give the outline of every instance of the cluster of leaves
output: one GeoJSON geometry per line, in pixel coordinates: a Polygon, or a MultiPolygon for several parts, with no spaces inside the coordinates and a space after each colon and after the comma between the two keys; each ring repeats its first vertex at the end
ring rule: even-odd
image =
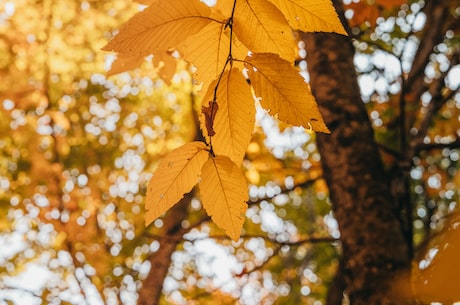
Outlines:
{"type": "Polygon", "coordinates": [[[309,88],[295,67],[296,49],[294,29],[306,32],[323,31],[346,34],[330,1],[326,0],[309,3],[296,0],[287,1],[269,0],[219,0],[213,7],[198,1],[152,1],[148,7],[128,21],[104,50],[118,52],[120,60],[117,70],[126,63],[138,62],[139,58],[151,54],[160,61],[175,51],[197,68],[194,77],[202,84],[203,102],[200,120],[206,142],[191,142],[177,149],[162,160],[148,187],[146,207],[146,222],[150,223],[169,209],[199,181],[202,202],[205,209],[219,227],[223,228],[233,240],[238,240],[243,223],[248,199],[246,182],[239,168],[242,162],[254,128],[256,101],[271,114],[287,123],[321,132],[328,132],[309,88]]]}
{"type": "MultiPolygon", "coordinates": [[[[143,202],[146,182],[158,160],[173,149],[193,139],[195,128],[187,128],[187,123],[193,122],[191,88],[188,72],[176,72],[176,61],[168,54],[173,63],[153,69],[141,58],[142,67],[129,74],[125,73],[109,79],[103,76],[105,62],[112,57],[99,51],[100,46],[106,42],[109,28],[113,28],[139,10],[127,1],[93,2],[78,1],[29,3],[21,0],[14,0],[15,13],[0,11],[0,43],[6,47],[0,50],[0,102],[0,179],[0,243],[9,245],[2,248],[0,260],[0,301],[24,303],[26,299],[50,304],[88,302],[94,297],[105,303],[131,304],[148,271],[146,259],[155,252],[162,237],[169,233],[159,220],[146,228],[144,224],[143,202]],[[28,275],[37,266],[43,274],[43,282],[37,280],[32,290],[26,283],[16,286],[14,278],[28,275]],[[157,70],[169,85],[165,86],[156,76],[157,70]],[[176,75],[165,78],[172,70],[176,75]]],[[[247,179],[252,184],[244,240],[236,247],[225,239],[213,243],[226,248],[244,268],[239,274],[236,291],[256,286],[273,300],[291,283],[308,284],[301,273],[294,275],[303,281],[296,280],[289,268],[305,268],[304,259],[316,245],[311,245],[305,237],[313,231],[328,234],[322,219],[330,207],[325,201],[306,208],[301,202],[315,200],[311,194],[295,186],[318,176],[320,169],[312,138],[299,128],[286,128],[278,137],[303,137],[304,147],[294,154],[291,146],[275,158],[270,150],[262,143],[268,139],[258,125],[243,166],[247,179]],[[261,216],[267,214],[278,223],[288,225],[289,231],[283,227],[273,230],[261,216]],[[268,270],[285,271],[271,275],[275,286],[263,287],[268,270]],[[305,226],[303,216],[308,210],[314,223],[305,226]],[[262,258],[253,244],[261,245],[268,254],[262,258]],[[295,182],[284,186],[285,179],[295,182]],[[286,200],[296,202],[292,206],[286,204],[286,200]],[[289,243],[297,238],[305,242],[289,243]],[[281,194],[275,185],[281,185],[281,194]]],[[[198,242],[186,238],[178,244],[177,252],[191,260],[191,268],[184,268],[180,261],[172,260],[171,269],[186,275],[182,279],[175,277],[181,286],[180,293],[188,299],[224,298],[218,291],[210,296],[204,293],[216,287],[212,276],[201,271],[202,255],[194,256],[192,250],[203,246],[198,242]],[[192,278],[202,279],[198,284],[191,282],[192,278]]],[[[313,293],[307,297],[316,300],[325,296],[323,281],[330,278],[334,264],[318,265],[312,261],[309,270],[319,278],[309,284],[313,293]]],[[[206,220],[198,229],[219,238],[220,230],[206,220]]],[[[196,208],[196,200],[185,223],[195,224],[203,215],[196,208]]],[[[166,290],[164,297],[173,305],[172,292],[166,290]]],[[[117,60],[109,74],[117,73],[117,60]]]]}

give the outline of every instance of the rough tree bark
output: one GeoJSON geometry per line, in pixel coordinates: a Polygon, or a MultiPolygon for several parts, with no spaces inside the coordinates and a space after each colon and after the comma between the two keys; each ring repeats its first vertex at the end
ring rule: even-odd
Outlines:
{"type": "MultiPolygon", "coordinates": [[[[400,283],[409,282],[407,277],[411,263],[409,247],[399,220],[399,212],[390,191],[390,180],[385,172],[374,137],[372,126],[361,98],[353,61],[354,49],[349,37],[325,33],[305,34],[307,57],[310,76],[310,84],[325,120],[331,131],[330,135],[319,134],[317,138],[318,148],[321,154],[324,176],[329,188],[333,211],[338,222],[341,234],[342,252],[341,276],[347,295],[352,305],[393,304],[413,304],[409,288],[400,283]]],[[[330,297],[335,297],[337,305],[341,304],[341,298],[337,299],[337,292],[330,297]]]]}

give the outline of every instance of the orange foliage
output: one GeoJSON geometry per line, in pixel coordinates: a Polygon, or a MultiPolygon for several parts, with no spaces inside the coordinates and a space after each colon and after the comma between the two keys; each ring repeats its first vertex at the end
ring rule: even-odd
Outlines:
{"type": "MultiPolygon", "coordinates": [[[[313,4],[297,0],[291,1],[263,0],[241,1],[233,2],[233,9],[230,1],[221,1],[214,7],[209,7],[199,1],[178,2],[166,0],[158,0],[129,20],[103,49],[119,52],[121,60],[114,69],[118,72],[135,66],[140,56],[162,54],[175,48],[198,69],[196,75],[202,81],[206,93],[202,110],[204,116],[201,120],[211,158],[204,164],[200,186],[205,208],[217,225],[223,228],[232,239],[238,240],[243,223],[241,214],[245,209],[241,204],[241,194],[246,192],[245,187],[240,185],[241,177],[237,170],[243,159],[253,130],[255,113],[254,100],[244,77],[248,77],[256,96],[264,108],[284,122],[321,132],[329,132],[320,114],[310,89],[293,65],[297,49],[292,30],[336,32],[346,34],[330,1],[318,0],[313,4]],[[247,75],[240,73],[245,67],[248,71],[247,75]],[[211,204],[210,198],[219,199],[211,204]],[[211,187],[217,181],[223,182],[211,187]]],[[[194,156],[188,154],[189,150],[185,146],[165,158],[152,179],[147,197],[147,224],[152,221],[189,191],[196,182],[202,163],[201,157],[199,166],[193,166],[193,173],[186,169],[194,156]],[[170,176],[164,162],[168,164],[180,164],[170,176]]],[[[199,152],[206,152],[202,146],[199,152]]]]}

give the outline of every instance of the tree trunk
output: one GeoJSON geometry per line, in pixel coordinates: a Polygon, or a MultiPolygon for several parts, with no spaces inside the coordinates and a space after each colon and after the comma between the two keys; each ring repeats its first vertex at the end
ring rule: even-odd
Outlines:
{"type": "MultiPolygon", "coordinates": [[[[176,249],[178,244],[183,240],[183,235],[190,230],[182,227],[182,223],[188,216],[188,208],[195,194],[193,190],[185,195],[182,199],[168,211],[163,220],[163,236],[158,240],[160,244],[159,250],[151,255],[149,259],[151,266],[148,276],[144,280],[141,288],[139,292],[139,297],[137,301],[137,305],[159,305],[161,299],[164,281],[167,275],[172,260],[172,256],[176,249]]],[[[192,110],[195,134],[194,141],[203,141],[203,136],[201,131],[198,117],[196,112],[192,110]]],[[[190,97],[193,110],[196,97],[191,93],[190,97]]]]}
{"type": "Polygon", "coordinates": [[[150,256],[149,261],[151,265],[151,268],[147,277],[143,282],[143,284],[139,292],[138,305],[156,305],[160,304],[160,300],[162,295],[163,283],[168,273],[168,270],[172,260],[172,256],[185,231],[181,225],[182,221],[187,218],[187,208],[193,196],[193,192],[185,195],[180,202],[173,207],[166,215],[164,219],[163,232],[163,237],[159,239],[160,247],[157,252],[154,253],[150,256]]]}
{"type": "Polygon", "coordinates": [[[411,263],[408,246],[399,219],[399,215],[390,191],[390,182],[385,172],[374,137],[373,130],[361,98],[353,63],[354,49],[349,37],[326,33],[305,34],[306,46],[311,88],[326,122],[331,131],[331,135],[319,134],[317,138],[318,148],[321,154],[324,176],[329,188],[333,211],[338,222],[341,234],[342,254],[342,274],[345,284],[345,291],[352,305],[393,304],[412,304],[409,288],[402,283],[409,283],[408,274],[411,263]]]}

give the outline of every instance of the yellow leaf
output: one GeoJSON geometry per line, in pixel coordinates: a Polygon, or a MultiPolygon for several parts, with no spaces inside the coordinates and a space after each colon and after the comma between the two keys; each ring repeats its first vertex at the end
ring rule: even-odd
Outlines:
{"type": "MultiPolygon", "coordinates": [[[[253,131],[255,119],[255,112],[254,100],[249,87],[244,76],[240,73],[238,69],[234,68],[232,70],[224,73],[218,87],[216,98],[218,109],[213,124],[213,129],[216,133],[212,138],[213,151],[218,155],[224,155],[230,158],[235,164],[240,165],[242,162],[253,131]]],[[[217,79],[210,86],[204,98],[204,102],[213,101],[214,89],[217,84],[217,79]]],[[[201,116],[202,129],[205,119],[201,116]]]]}
{"type": "Polygon", "coordinates": [[[272,3],[283,13],[292,28],[307,32],[335,32],[340,34],[347,35],[331,1],[327,0],[268,0],[272,3]]]}
{"type": "MultiPolygon", "coordinates": [[[[159,52],[161,51],[155,53],[152,61],[154,66],[158,69],[158,74],[161,78],[166,84],[170,85],[172,77],[173,77],[176,71],[177,61],[169,52],[159,52]]],[[[145,59],[145,55],[128,55],[118,53],[116,60],[112,63],[111,68],[107,73],[107,76],[110,76],[135,69],[141,66],[145,59]]]]}
{"type": "Polygon", "coordinates": [[[218,11],[219,14],[227,18],[230,18],[234,4],[234,2],[233,1],[223,0],[217,0],[215,6],[214,5],[214,10],[218,11]]]}
{"type": "Polygon", "coordinates": [[[153,59],[153,63],[155,67],[159,68],[159,75],[164,82],[169,85],[171,84],[171,80],[176,72],[177,66],[177,60],[169,53],[171,52],[156,52],[154,55],[153,59]]]}
{"type": "Polygon", "coordinates": [[[229,237],[235,241],[239,239],[241,231],[245,218],[245,213],[247,209],[248,191],[245,179],[240,169],[228,157],[222,156],[210,157],[203,166],[200,186],[200,190],[203,207],[216,225],[223,229],[229,237]]]}
{"type": "Polygon", "coordinates": [[[146,224],[150,223],[164,213],[181,199],[185,193],[189,192],[198,181],[201,169],[208,157],[208,153],[206,145],[201,142],[190,142],[176,149],[167,155],[160,163],[149,183],[147,191],[145,208],[146,210],[146,224]]]}
{"type": "Polygon", "coordinates": [[[311,128],[316,131],[329,133],[329,131],[325,124],[319,111],[315,100],[307,84],[295,68],[275,54],[264,53],[260,54],[256,53],[246,59],[248,70],[248,74],[255,92],[256,96],[261,98],[261,105],[272,115],[277,115],[280,120],[293,125],[302,126],[306,128],[311,128]]]}
{"type": "Polygon", "coordinates": [[[107,73],[107,76],[111,76],[120,73],[128,71],[137,68],[141,65],[144,60],[144,56],[135,55],[131,56],[126,55],[122,54],[118,54],[117,58],[116,59],[112,64],[110,69],[107,73]]]}
{"type": "MultiPolygon", "coordinates": [[[[222,71],[229,55],[230,42],[229,33],[229,28],[225,29],[225,24],[214,22],[205,27],[198,33],[186,39],[182,45],[178,46],[178,50],[186,61],[192,63],[197,69],[193,76],[204,84],[202,89],[203,93],[213,80],[218,78],[222,71]]],[[[243,59],[247,56],[248,52],[247,48],[233,37],[232,50],[232,56],[235,58],[243,59]]]]}
{"type": "Polygon", "coordinates": [[[211,12],[210,8],[201,2],[197,1],[169,0],[157,0],[143,11],[138,13],[122,26],[119,33],[102,49],[108,51],[114,51],[128,55],[144,55],[153,54],[159,51],[166,51],[176,46],[190,36],[198,32],[213,20],[209,18],[211,12]]]}
{"type": "Polygon", "coordinates": [[[249,50],[255,53],[274,53],[293,64],[295,59],[295,46],[292,30],[282,13],[271,3],[266,0],[239,0],[236,4],[234,19],[234,32],[239,40],[248,47],[249,50]]]}

